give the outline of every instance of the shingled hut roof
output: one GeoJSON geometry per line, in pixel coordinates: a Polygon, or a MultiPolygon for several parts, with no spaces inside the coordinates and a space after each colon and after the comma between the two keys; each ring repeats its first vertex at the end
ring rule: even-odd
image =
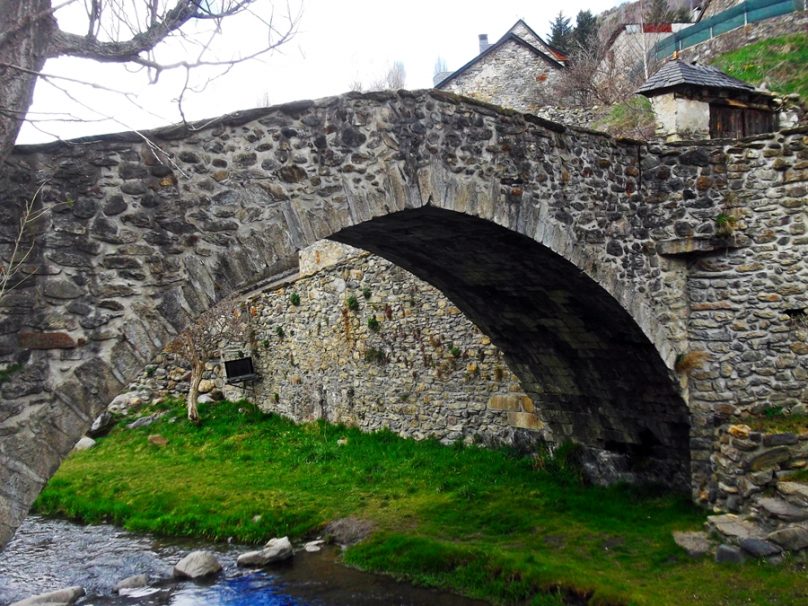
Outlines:
{"type": "Polygon", "coordinates": [[[658,71],[649,78],[636,92],[645,96],[650,97],[661,94],[680,87],[696,87],[736,91],[741,92],[755,92],[755,87],[747,83],[732,77],[713,67],[690,64],[680,60],[674,60],[668,62],[658,71]]]}

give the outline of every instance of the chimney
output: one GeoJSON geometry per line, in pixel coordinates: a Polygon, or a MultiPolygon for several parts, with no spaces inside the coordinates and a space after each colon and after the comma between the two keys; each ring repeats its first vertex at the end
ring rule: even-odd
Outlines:
{"type": "Polygon", "coordinates": [[[481,53],[485,51],[490,46],[488,41],[488,37],[487,34],[481,34],[477,37],[479,37],[479,52],[481,53]]]}

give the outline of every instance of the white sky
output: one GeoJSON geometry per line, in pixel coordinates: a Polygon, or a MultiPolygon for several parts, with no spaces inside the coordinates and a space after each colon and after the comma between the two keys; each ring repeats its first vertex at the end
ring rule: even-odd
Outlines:
{"type": "MultiPolygon", "coordinates": [[[[570,0],[560,3],[537,0],[406,0],[394,2],[379,0],[304,0],[296,37],[275,52],[258,61],[244,63],[183,103],[188,119],[200,119],[260,105],[266,96],[271,105],[299,99],[317,98],[346,92],[354,81],[369,82],[382,76],[395,60],[404,63],[407,89],[430,88],[437,57],[444,58],[450,72],[460,67],[478,54],[478,34],[486,33],[493,43],[520,17],[540,35],[548,38],[550,21],[562,10],[573,22],[578,11],[590,9],[594,15],[626,0],[570,0]]],[[[120,65],[104,65],[77,59],[49,60],[43,72],[92,81],[137,95],[137,104],[149,110],[141,111],[124,97],[61,81],[55,81],[71,91],[71,95],[94,110],[94,115],[45,82],[39,81],[29,117],[54,119],[54,113],[67,111],[95,121],[66,123],[50,121],[38,122],[37,127],[61,138],[166,125],[180,120],[174,100],[181,88],[178,75],[163,74],[160,84],[149,87],[144,73],[134,73],[120,65]],[[101,116],[111,116],[114,120],[98,121],[101,116]]],[[[256,18],[246,17],[240,21],[226,21],[216,48],[220,56],[248,52],[249,43],[264,34],[256,18]]],[[[18,141],[23,144],[54,139],[26,123],[18,141]]],[[[60,26],[82,32],[80,16],[59,12],[60,26]]],[[[290,0],[293,12],[298,10],[296,0],[290,0]]]]}

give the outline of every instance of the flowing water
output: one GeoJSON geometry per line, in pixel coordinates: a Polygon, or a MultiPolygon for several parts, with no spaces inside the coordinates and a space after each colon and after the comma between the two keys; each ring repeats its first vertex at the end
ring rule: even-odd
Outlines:
{"type": "Polygon", "coordinates": [[[369,606],[479,606],[483,603],[444,593],[410,586],[383,576],[364,573],[342,566],[336,560],[338,548],[329,548],[317,553],[298,552],[289,563],[262,570],[237,569],[235,562],[240,553],[251,548],[240,546],[169,542],[126,532],[109,525],[82,526],[65,521],[31,516],[23,524],[12,541],[0,554],[0,604],[4,605],[37,594],[75,585],[84,587],[88,595],[77,604],[115,606],[152,606],[161,605],[184,606],[327,606],[346,605],[369,606]],[[206,549],[214,552],[225,570],[215,580],[202,583],[172,581],[171,574],[172,566],[192,549],[206,549]],[[115,595],[113,590],[118,581],[135,574],[146,574],[151,578],[149,587],[121,596],[115,595]]]}

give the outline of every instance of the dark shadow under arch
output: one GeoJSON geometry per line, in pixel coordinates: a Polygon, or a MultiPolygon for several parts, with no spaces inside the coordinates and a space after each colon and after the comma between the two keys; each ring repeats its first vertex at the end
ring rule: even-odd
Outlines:
{"type": "Polygon", "coordinates": [[[337,232],[331,239],[371,251],[395,263],[438,288],[498,345],[538,406],[556,441],[571,439],[586,445],[590,472],[602,480],[631,479],[662,482],[685,488],[689,487],[689,414],[676,382],[657,351],[633,319],[610,294],[577,267],[543,245],[489,221],[429,206],[390,214],[337,232]]]}

